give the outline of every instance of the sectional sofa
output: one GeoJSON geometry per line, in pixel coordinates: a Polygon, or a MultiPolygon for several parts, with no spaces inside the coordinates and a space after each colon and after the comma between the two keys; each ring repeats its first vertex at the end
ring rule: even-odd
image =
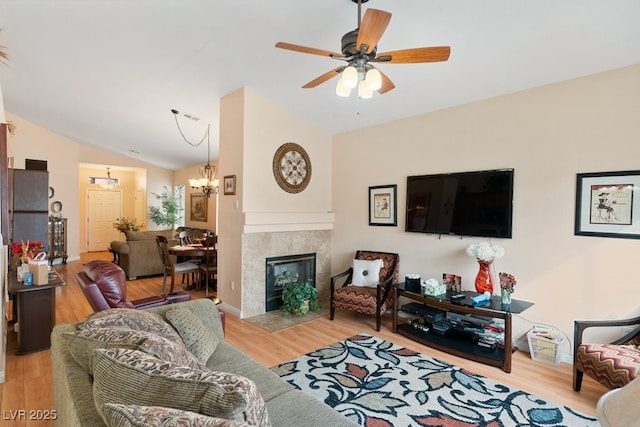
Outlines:
{"type": "Polygon", "coordinates": [[[133,422],[149,422],[155,418],[189,420],[195,423],[183,425],[268,426],[352,426],[356,425],[327,405],[296,389],[267,368],[225,341],[223,327],[217,307],[208,298],[142,310],[114,309],[91,314],[84,322],[56,325],[52,333],[51,350],[55,407],[58,426],[108,426],[142,425],[133,422]],[[175,351],[184,347],[189,351],[175,351]]]}

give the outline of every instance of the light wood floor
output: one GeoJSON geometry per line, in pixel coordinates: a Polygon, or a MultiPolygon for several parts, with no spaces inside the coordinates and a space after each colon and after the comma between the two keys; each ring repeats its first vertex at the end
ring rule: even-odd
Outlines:
{"type": "MultiPolygon", "coordinates": [[[[513,360],[512,373],[508,374],[497,368],[470,361],[435,350],[391,332],[391,318],[384,319],[381,332],[375,332],[375,321],[369,317],[338,311],[334,322],[325,317],[272,333],[266,331],[244,320],[228,315],[226,323],[226,340],[253,357],[265,366],[270,367],[362,332],[366,332],[397,344],[462,367],[500,382],[591,415],[595,415],[596,401],[607,389],[585,376],[581,392],[573,392],[572,387],[572,370],[570,365],[562,364],[556,367],[532,361],[527,353],[515,352],[513,360]]],[[[48,410],[53,409],[50,351],[43,351],[28,355],[16,356],[17,340],[10,327],[8,334],[8,346],[5,384],[0,384],[0,426],[52,426],[52,422],[29,420],[16,421],[11,419],[15,411],[48,410]]],[[[111,255],[105,252],[84,255],[81,260],[55,267],[67,282],[66,286],[56,289],[56,323],[65,323],[83,320],[92,310],[74,279],[75,275],[89,259],[102,259],[111,260],[111,255]]],[[[127,282],[128,299],[135,299],[158,294],[161,288],[162,277],[154,277],[127,282]]],[[[204,298],[204,290],[192,291],[193,298],[204,298]]]]}

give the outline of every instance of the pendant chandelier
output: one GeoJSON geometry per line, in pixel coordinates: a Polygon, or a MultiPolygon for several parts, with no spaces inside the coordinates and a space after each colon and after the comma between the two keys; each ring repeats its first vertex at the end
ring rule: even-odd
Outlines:
{"type": "Polygon", "coordinates": [[[180,127],[178,119],[179,110],[172,109],[171,111],[174,115],[175,120],[180,134],[185,141],[190,145],[197,148],[206,138],[207,142],[207,163],[199,168],[199,178],[191,178],[188,180],[190,186],[193,190],[202,194],[209,198],[214,194],[219,194],[219,181],[216,177],[216,167],[210,163],[210,125],[208,125],[204,135],[198,143],[192,143],[186,138],[180,127]]]}
{"type": "Polygon", "coordinates": [[[107,190],[110,190],[114,189],[119,186],[119,179],[115,178],[112,178],[110,174],[110,169],[111,168],[107,167],[107,178],[104,178],[97,180],[100,187],[107,190]]]}
{"type": "Polygon", "coordinates": [[[93,185],[97,185],[103,189],[107,190],[111,190],[116,188],[119,186],[120,182],[119,178],[112,178],[110,174],[110,169],[111,168],[107,167],[107,177],[100,177],[90,176],[88,179],[88,183],[93,185]]]}

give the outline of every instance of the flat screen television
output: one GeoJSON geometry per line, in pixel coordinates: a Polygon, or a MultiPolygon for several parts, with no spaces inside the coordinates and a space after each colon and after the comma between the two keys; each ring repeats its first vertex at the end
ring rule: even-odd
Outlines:
{"type": "Polygon", "coordinates": [[[512,238],[512,216],[514,169],[500,169],[496,170],[414,176],[407,177],[407,186],[405,231],[435,234],[504,238],[512,238]]]}

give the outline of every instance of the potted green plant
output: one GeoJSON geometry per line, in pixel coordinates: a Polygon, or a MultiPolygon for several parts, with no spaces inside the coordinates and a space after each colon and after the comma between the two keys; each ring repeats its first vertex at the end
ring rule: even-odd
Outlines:
{"type": "Polygon", "coordinates": [[[160,194],[152,193],[156,200],[160,201],[160,206],[149,206],[149,217],[155,224],[160,226],[165,225],[171,229],[175,229],[175,225],[182,217],[179,198],[164,185],[164,191],[160,194]]]}
{"type": "Polygon", "coordinates": [[[310,310],[316,311],[320,309],[320,303],[318,299],[318,292],[311,282],[302,282],[300,283],[293,283],[286,286],[283,290],[282,298],[283,302],[281,309],[284,316],[293,316],[298,317],[304,315],[310,310]]]}

